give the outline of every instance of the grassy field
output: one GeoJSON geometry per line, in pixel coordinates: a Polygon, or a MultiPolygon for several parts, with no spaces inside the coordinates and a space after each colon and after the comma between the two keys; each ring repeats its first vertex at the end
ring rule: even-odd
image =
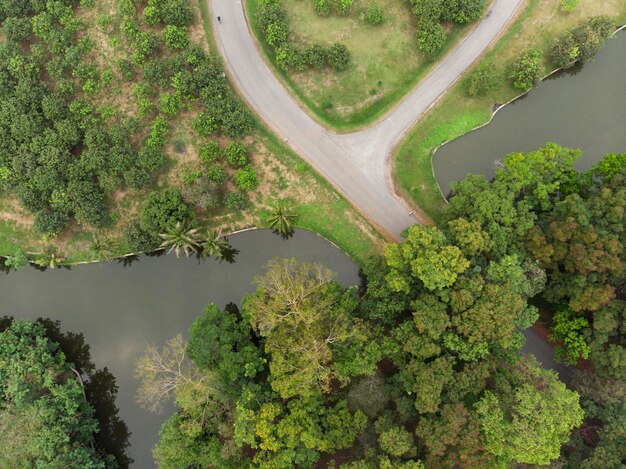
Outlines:
{"type": "MultiPolygon", "coordinates": [[[[274,71],[292,92],[312,113],[323,124],[339,130],[348,130],[363,126],[373,121],[391,108],[428,72],[434,63],[424,59],[417,46],[414,16],[406,3],[398,0],[356,0],[351,13],[347,16],[319,17],[314,10],[314,1],[283,1],[283,6],[288,14],[294,44],[300,46],[315,43],[328,46],[336,42],[344,43],[352,54],[352,64],[347,70],[340,72],[324,70],[309,70],[285,73],[274,65],[274,71]],[[378,6],[384,10],[385,22],[376,26],[367,25],[363,17],[368,6],[378,6]]],[[[260,32],[255,21],[258,0],[244,0],[249,23],[269,62],[274,63],[274,54],[260,32]]],[[[451,26],[446,44],[439,55],[444,55],[467,29],[457,26],[451,26]]]]}
{"type": "MultiPolygon", "coordinates": [[[[276,200],[287,200],[299,214],[296,226],[315,231],[331,241],[361,264],[370,255],[381,251],[384,240],[382,235],[317,173],[280,142],[258,122],[256,131],[244,140],[251,150],[251,158],[260,177],[260,186],[249,195],[251,200],[249,208],[237,213],[230,213],[224,209],[207,212],[198,211],[196,221],[202,228],[221,229],[225,235],[244,228],[264,226],[272,203],[276,200]]],[[[121,237],[122,227],[137,215],[146,196],[156,187],[182,186],[185,175],[201,167],[197,148],[203,141],[191,130],[191,122],[197,111],[183,111],[177,116],[176,125],[171,128],[169,141],[165,149],[169,159],[167,165],[157,176],[152,186],[139,191],[133,190],[118,191],[109,199],[111,222],[107,227],[97,230],[75,224],[63,234],[55,238],[44,239],[33,230],[33,216],[23,209],[6,193],[0,200],[0,254],[10,255],[20,248],[29,253],[41,252],[48,246],[54,246],[66,263],[74,263],[92,260],[94,255],[88,250],[94,234],[105,236],[115,241],[117,256],[130,252],[121,237]]],[[[83,21],[95,23],[86,29],[91,39],[96,42],[103,53],[94,58],[102,69],[110,68],[124,45],[114,23],[105,31],[95,25],[97,18],[114,11],[114,0],[104,0],[97,5],[97,11],[83,17],[83,21]]],[[[190,32],[194,41],[215,52],[205,1],[201,0],[196,6],[198,19],[190,32]]],[[[134,99],[129,95],[132,84],[114,85],[114,93],[104,93],[101,105],[116,106],[132,114],[134,99]]],[[[220,144],[225,145],[228,140],[220,137],[220,144]]]]}
{"type": "MultiPolygon", "coordinates": [[[[563,13],[560,8],[560,0],[529,0],[523,12],[506,34],[478,63],[493,62],[502,73],[503,86],[499,91],[482,98],[467,98],[461,82],[454,86],[447,94],[409,133],[396,152],[394,172],[397,186],[405,197],[412,200],[436,222],[445,203],[434,176],[431,164],[433,149],[487,122],[491,118],[494,105],[508,102],[520,93],[510,86],[504,76],[506,67],[527,47],[534,47],[546,52],[555,38],[565,31],[576,26],[587,17],[597,15],[607,15],[615,19],[616,24],[626,23],[626,2],[622,0],[608,0],[604,1],[582,0],[574,13],[563,13]]],[[[547,60],[544,64],[544,73],[550,72],[547,60]]]]}

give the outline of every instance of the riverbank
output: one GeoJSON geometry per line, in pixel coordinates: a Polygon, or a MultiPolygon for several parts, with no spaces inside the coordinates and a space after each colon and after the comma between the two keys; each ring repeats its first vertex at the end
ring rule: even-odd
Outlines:
{"type": "MultiPolygon", "coordinates": [[[[560,12],[560,0],[529,0],[525,9],[509,30],[477,63],[475,68],[487,63],[492,63],[502,72],[501,89],[491,95],[480,98],[471,98],[466,95],[461,79],[448,93],[410,132],[398,148],[394,157],[394,181],[399,192],[420,207],[423,211],[438,223],[445,201],[433,172],[432,159],[434,151],[442,145],[488,123],[502,103],[512,102],[520,96],[519,92],[511,87],[504,76],[504,70],[524,48],[533,47],[539,49],[545,58],[554,39],[565,31],[577,26],[587,17],[604,14],[612,17],[617,25],[626,22],[626,15],[619,1],[600,2],[582,1],[575,12],[569,14],[560,12]]],[[[543,65],[547,69],[547,60],[543,65]]]]}

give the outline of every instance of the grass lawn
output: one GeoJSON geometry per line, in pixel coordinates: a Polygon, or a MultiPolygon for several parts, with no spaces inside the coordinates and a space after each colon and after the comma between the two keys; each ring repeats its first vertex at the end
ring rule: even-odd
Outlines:
{"type": "MultiPolygon", "coordinates": [[[[336,42],[344,43],[352,54],[352,64],[347,70],[339,72],[328,70],[312,70],[283,72],[274,65],[274,71],[298,99],[325,125],[340,130],[349,130],[368,124],[386,112],[408,92],[432,66],[435,62],[425,60],[417,47],[415,19],[408,4],[399,0],[356,0],[351,13],[347,16],[320,17],[315,13],[313,1],[292,1],[284,0],[282,4],[288,15],[292,42],[300,47],[313,43],[328,46],[336,42]],[[377,6],[383,9],[385,20],[383,24],[375,26],[367,24],[364,19],[365,11],[370,6],[377,6]]],[[[274,63],[274,53],[261,34],[255,20],[258,0],[244,0],[249,23],[269,62],[274,63]]],[[[471,25],[465,27],[451,26],[446,44],[439,55],[445,53],[471,25]]]]}
{"type": "MultiPolygon", "coordinates": [[[[615,19],[616,24],[623,24],[626,20],[626,5],[624,0],[582,0],[574,12],[568,14],[560,11],[560,0],[529,0],[524,11],[509,30],[479,62],[493,62],[502,73],[503,86],[499,91],[482,98],[467,98],[461,82],[452,88],[448,93],[409,133],[397,150],[395,157],[395,179],[402,194],[416,204],[437,223],[445,203],[434,176],[431,163],[433,150],[442,144],[456,138],[485,123],[491,118],[494,105],[508,102],[520,93],[508,84],[504,77],[506,68],[526,47],[535,47],[546,53],[555,37],[581,23],[585,18],[596,15],[607,15],[615,19]]],[[[544,73],[550,72],[547,60],[544,65],[544,73]]]]}
{"type": "MultiPolygon", "coordinates": [[[[289,201],[299,216],[295,225],[318,232],[335,244],[359,263],[363,263],[370,255],[380,252],[384,243],[384,237],[326,181],[278,140],[273,134],[257,123],[257,129],[244,140],[250,149],[253,166],[259,175],[260,183],[258,188],[249,194],[251,202],[247,209],[235,213],[229,212],[224,208],[205,212],[197,211],[196,221],[202,228],[221,229],[225,235],[244,228],[264,225],[273,201],[280,199],[289,201]]],[[[170,127],[169,139],[165,149],[169,161],[156,177],[151,187],[140,190],[120,190],[109,198],[111,221],[108,226],[98,230],[74,224],[59,237],[44,239],[33,230],[33,216],[26,211],[8,194],[3,194],[0,200],[0,254],[11,255],[19,248],[31,253],[41,252],[48,246],[54,246],[67,264],[93,260],[89,247],[95,233],[111,238],[116,244],[115,255],[123,255],[131,251],[122,239],[122,230],[126,223],[136,217],[145,198],[153,189],[169,186],[182,187],[185,175],[201,167],[197,149],[204,141],[191,128],[191,122],[197,111],[183,110],[170,127]]],[[[101,69],[111,67],[125,47],[123,39],[113,23],[106,32],[94,24],[87,31],[103,53],[94,58],[101,69]]],[[[113,85],[113,92],[103,93],[100,104],[114,107],[132,115],[135,110],[135,102],[131,94],[132,83],[122,83],[113,85]]],[[[210,27],[205,0],[196,3],[198,20],[190,31],[192,38],[212,51],[216,50],[210,27]]],[[[99,16],[115,11],[115,0],[103,0],[97,4],[97,11],[83,17],[86,22],[96,21],[99,16]]],[[[229,139],[218,137],[223,147],[229,139]]],[[[228,189],[233,190],[232,183],[228,183],[228,189]]]]}

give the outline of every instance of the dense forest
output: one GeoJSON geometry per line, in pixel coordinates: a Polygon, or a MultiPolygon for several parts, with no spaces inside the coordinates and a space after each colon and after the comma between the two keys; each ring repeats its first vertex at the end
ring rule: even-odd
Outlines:
{"type": "Polygon", "coordinates": [[[343,289],[325,267],[288,260],[270,262],[265,273],[256,279],[257,290],[242,300],[241,309],[230,303],[223,311],[212,304],[190,329],[188,344],[178,335],[162,351],[152,347],[137,366],[143,382],[139,399],[149,407],[158,407],[166,397],[173,396],[179,409],[164,425],[154,455],[160,467],[297,467],[390,468],[449,467],[469,468],[502,467],[512,464],[556,464],[560,467],[619,467],[626,454],[624,435],[624,333],[625,297],[626,155],[608,155],[588,172],[578,174],[572,167],[581,153],[551,144],[535,152],[508,154],[493,181],[474,175],[456,184],[441,227],[410,227],[403,242],[386,246],[383,257],[372,258],[363,270],[363,288],[343,289]],[[521,332],[539,319],[551,329],[559,357],[571,364],[586,357],[583,368],[574,370],[565,385],[554,372],[543,368],[534,358],[518,353],[525,340],[521,332]]]}

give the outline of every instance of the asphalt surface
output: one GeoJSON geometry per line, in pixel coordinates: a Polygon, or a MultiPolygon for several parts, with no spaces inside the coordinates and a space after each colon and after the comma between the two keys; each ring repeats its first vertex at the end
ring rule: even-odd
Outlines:
{"type": "Polygon", "coordinates": [[[357,132],[338,134],[326,129],[303,110],[272,72],[261,56],[249,29],[241,0],[208,0],[213,16],[221,18],[221,22],[212,21],[217,41],[232,81],[251,106],[273,131],[322,174],[374,223],[397,239],[404,228],[424,221],[417,212],[396,194],[392,184],[390,158],[392,150],[412,124],[428,110],[499,35],[524,0],[495,0],[485,18],[442,60],[438,66],[391,111],[375,124],[357,132]]]}
{"type": "MultiPolygon", "coordinates": [[[[392,110],[374,124],[362,130],[350,133],[338,134],[323,127],[302,109],[273,73],[263,59],[249,30],[241,0],[207,0],[214,17],[220,16],[222,22],[212,21],[219,48],[232,81],[250,105],[271,129],[324,176],[375,224],[397,239],[404,228],[416,223],[424,223],[416,211],[396,194],[392,184],[390,159],[392,151],[407,131],[462,75],[505,28],[524,0],[495,0],[483,20],[392,110]]],[[[529,328],[524,334],[527,340],[522,353],[533,353],[544,366],[558,372],[561,378],[566,380],[569,375],[568,368],[555,362],[552,347],[529,328]]]]}

